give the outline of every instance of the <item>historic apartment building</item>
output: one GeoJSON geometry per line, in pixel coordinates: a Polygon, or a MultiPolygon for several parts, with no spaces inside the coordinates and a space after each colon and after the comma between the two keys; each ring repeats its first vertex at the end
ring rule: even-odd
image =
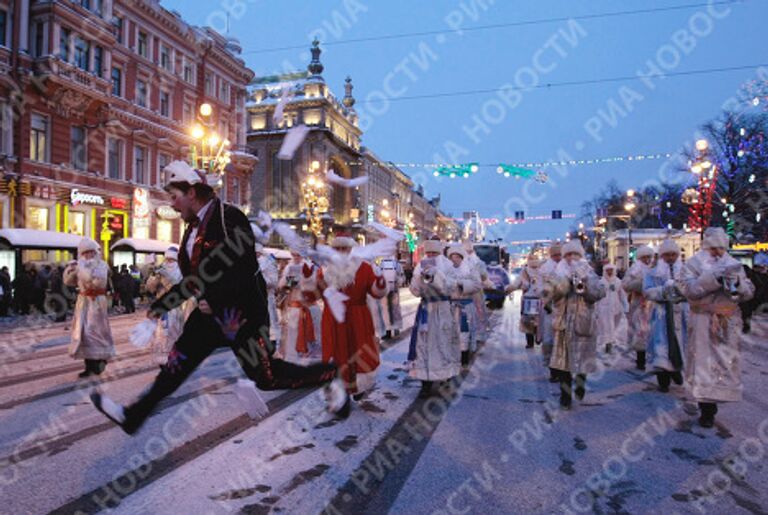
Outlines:
{"type": "MultiPolygon", "coordinates": [[[[21,228],[89,236],[103,244],[105,256],[116,241],[125,238],[179,242],[183,227],[175,212],[167,208],[160,170],[173,159],[187,159],[195,142],[189,129],[198,122],[230,141],[234,159],[226,172],[221,194],[227,201],[246,207],[250,199],[250,174],[257,160],[245,151],[246,89],[254,74],[239,56],[241,50],[236,40],[228,39],[210,29],[192,26],[153,0],[0,1],[0,112],[2,116],[2,136],[0,143],[0,228],[21,228]],[[206,102],[213,107],[211,116],[201,118],[198,107],[206,102]]],[[[29,249],[21,254],[22,261],[55,259],[55,237],[50,251],[29,249]]]]}

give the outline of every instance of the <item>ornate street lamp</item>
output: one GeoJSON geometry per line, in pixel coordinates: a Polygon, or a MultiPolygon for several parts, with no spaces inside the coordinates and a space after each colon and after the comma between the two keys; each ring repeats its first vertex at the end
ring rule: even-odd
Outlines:
{"type": "Polygon", "coordinates": [[[326,193],[326,185],[318,173],[321,164],[317,161],[313,161],[309,168],[306,180],[301,183],[302,193],[307,223],[307,229],[316,237],[322,236],[324,214],[328,211],[329,203],[326,193]]]}
{"type": "Polygon", "coordinates": [[[221,182],[221,177],[225,172],[226,166],[231,162],[230,141],[216,133],[213,118],[213,110],[211,104],[204,103],[200,106],[197,118],[198,122],[191,129],[191,134],[196,143],[192,146],[190,157],[190,165],[194,168],[215,176],[219,186],[221,182]]]}

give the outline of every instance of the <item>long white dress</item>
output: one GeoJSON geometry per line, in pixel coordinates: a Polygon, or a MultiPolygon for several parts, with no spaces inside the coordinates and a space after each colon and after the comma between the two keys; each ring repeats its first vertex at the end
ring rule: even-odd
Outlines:
{"type": "Polygon", "coordinates": [[[477,348],[477,341],[479,333],[477,313],[474,300],[476,294],[482,291],[482,284],[479,273],[474,268],[463,262],[459,267],[452,265],[445,270],[445,274],[450,284],[454,284],[450,295],[455,316],[457,320],[459,329],[461,351],[469,351],[477,348]]]}
{"type": "Polygon", "coordinates": [[[422,277],[422,262],[416,266],[410,286],[410,291],[421,299],[414,324],[408,358],[410,365],[410,377],[424,381],[437,381],[449,379],[459,374],[461,369],[460,360],[461,353],[458,321],[451,306],[450,295],[456,284],[447,278],[445,271],[452,264],[444,257],[440,255],[437,259],[438,264],[431,284],[424,281],[422,277]]]}
{"type": "Polygon", "coordinates": [[[318,304],[321,295],[318,289],[318,274],[319,268],[309,263],[290,263],[284,269],[278,284],[279,288],[290,288],[284,301],[279,354],[286,361],[301,365],[320,360],[320,355],[322,309],[318,304]]]}
{"type": "Polygon", "coordinates": [[[650,329],[650,312],[652,307],[650,302],[646,298],[643,293],[643,286],[645,275],[650,271],[650,267],[637,260],[627,272],[622,281],[622,286],[627,293],[629,302],[628,323],[630,328],[629,341],[632,350],[646,352],[650,329]]]}
{"type": "Polygon", "coordinates": [[[626,332],[620,333],[621,328],[626,331],[626,323],[624,323],[625,313],[627,309],[627,298],[625,292],[622,287],[621,281],[615,275],[610,278],[604,275],[600,281],[604,288],[606,293],[605,297],[598,301],[595,307],[595,311],[597,320],[597,342],[598,346],[603,346],[607,344],[615,344],[619,345],[625,343],[627,337],[626,332]]]}
{"type": "Polygon", "coordinates": [[[106,295],[106,290],[108,279],[108,265],[98,257],[88,260],[80,259],[76,266],[69,266],[65,269],[63,279],[64,283],[69,286],[77,286],[78,294],[74,310],[71,334],[71,340],[68,351],[70,356],[75,359],[104,360],[110,360],[115,354],[115,349],[108,318],[108,301],[106,295]]]}
{"type": "Polygon", "coordinates": [[[549,367],[554,341],[553,319],[554,309],[554,304],[552,301],[552,296],[558,263],[551,259],[549,259],[539,268],[539,275],[542,282],[541,288],[542,304],[539,316],[538,333],[538,338],[541,343],[542,355],[544,366],[549,367]]]}
{"type": "Polygon", "coordinates": [[[672,268],[661,259],[656,267],[645,276],[644,291],[646,298],[653,303],[650,324],[650,332],[648,344],[648,359],[651,369],[657,372],[662,371],[673,372],[682,370],[684,362],[683,358],[689,331],[689,306],[685,298],[674,287],[675,279],[680,278],[683,266],[679,258],[672,268]],[[671,338],[670,323],[674,326],[674,338],[671,338]]]}
{"type": "Polygon", "coordinates": [[[742,399],[741,358],[740,342],[742,327],[742,320],[738,304],[750,300],[754,293],[754,287],[747,277],[740,263],[727,254],[719,259],[712,258],[707,251],[700,251],[687,261],[677,282],[678,288],[688,299],[690,306],[690,328],[685,355],[685,379],[693,398],[698,402],[719,402],[738,401],[742,399]],[[734,296],[728,294],[719,280],[723,275],[733,277],[739,282],[734,296]]]}

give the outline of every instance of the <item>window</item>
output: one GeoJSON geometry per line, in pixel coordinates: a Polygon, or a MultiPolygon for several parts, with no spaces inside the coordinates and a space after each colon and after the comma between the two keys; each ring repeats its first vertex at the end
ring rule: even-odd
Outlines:
{"type": "Polygon", "coordinates": [[[108,139],[108,174],[110,179],[122,179],[123,175],[122,171],[123,169],[123,141],[113,138],[108,139]]]}
{"type": "Polygon", "coordinates": [[[89,56],[90,44],[79,36],[75,38],[74,53],[74,64],[78,67],[83,70],[88,71],[89,67],[89,56]]]}
{"type": "Polygon", "coordinates": [[[13,109],[11,105],[12,104],[0,102],[0,154],[13,155],[12,132],[13,109]]]}
{"type": "Polygon", "coordinates": [[[0,9],[0,46],[9,46],[6,41],[7,33],[7,29],[8,15],[6,10],[0,9]]]}
{"type": "Polygon", "coordinates": [[[160,114],[163,116],[170,117],[170,97],[169,93],[165,91],[160,91],[160,114]]]}
{"type": "Polygon", "coordinates": [[[148,59],[148,37],[145,32],[139,31],[138,33],[137,50],[138,54],[148,59]]]}
{"type": "Polygon", "coordinates": [[[48,208],[36,206],[28,205],[26,209],[25,224],[26,228],[38,230],[48,230],[49,210],[48,208]]]}
{"type": "Polygon", "coordinates": [[[184,103],[183,110],[183,120],[182,120],[185,125],[191,124],[194,120],[193,119],[193,109],[191,103],[184,103]]]}
{"type": "Polygon", "coordinates": [[[208,72],[205,75],[205,91],[206,95],[212,96],[213,94],[213,77],[212,73],[208,72]]]}
{"type": "Polygon", "coordinates": [[[289,210],[298,203],[292,199],[291,191],[288,188],[291,182],[293,160],[280,160],[277,156],[277,152],[272,153],[271,190],[270,209],[277,211],[289,210]]]}
{"type": "Polygon", "coordinates": [[[162,185],[163,181],[163,171],[166,166],[171,163],[171,157],[167,154],[160,153],[158,156],[158,168],[157,181],[158,185],[162,185]]]}
{"type": "Polygon", "coordinates": [[[120,68],[113,67],[111,72],[112,84],[112,95],[118,97],[122,96],[122,74],[120,68]]]}
{"type": "Polygon", "coordinates": [[[85,171],[87,167],[86,131],[84,127],[74,126],[71,129],[71,163],[73,167],[78,170],[85,171]]]}
{"type": "Polygon", "coordinates": [[[85,235],[85,213],[81,212],[74,211],[70,211],[68,214],[67,226],[68,224],[67,230],[69,234],[73,234],[83,236],[85,235]]]}
{"type": "Polygon", "coordinates": [[[156,225],[157,229],[157,234],[156,239],[160,241],[167,242],[172,242],[172,222],[167,220],[158,220],[156,225]]]}
{"type": "Polygon", "coordinates": [[[184,80],[189,83],[194,83],[193,67],[192,64],[188,63],[185,62],[184,67],[184,80]]]}
{"type": "Polygon", "coordinates": [[[60,32],[59,45],[59,58],[64,61],[69,62],[69,58],[70,54],[69,52],[70,42],[70,30],[61,26],[60,32]]]}
{"type": "Polygon", "coordinates": [[[146,170],[146,149],[137,146],[134,150],[134,173],[133,177],[135,182],[139,184],[145,184],[146,170]]]}
{"type": "Polygon", "coordinates": [[[143,107],[147,107],[147,83],[141,80],[137,80],[136,85],[136,102],[139,106],[143,107]]]}
{"type": "Polygon", "coordinates": [[[230,87],[229,83],[226,82],[222,80],[220,84],[219,98],[225,102],[229,102],[229,95],[230,87]]]}
{"type": "Polygon", "coordinates": [[[33,113],[31,116],[30,141],[30,159],[35,161],[48,162],[48,130],[49,122],[46,116],[33,113]]]}
{"type": "Polygon", "coordinates": [[[96,76],[101,77],[103,73],[103,48],[99,46],[94,47],[93,60],[93,69],[92,71],[96,76]]]}
{"type": "Polygon", "coordinates": [[[117,44],[124,44],[123,29],[124,23],[122,17],[115,16],[112,21],[113,29],[116,39],[117,44]]]}
{"type": "MultiPolygon", "coordinates": [[[[33,57],[40,57],[46,54],[44,46],[45,42],[45,26],[46,26],[44,22],[37,22],[33,25],[34,35],[34,40],[33,57]]],[[[0,27],[2,25],[2,20],[0,19],[0,27]]],[[[2,17],[2,12],[0,12],[0,18],[2,17]]],[[[1,27],[0,31],[2,31],[1,27]]],[[[0,42],[2,42],[1,38],[0,42]]]]}
{"type": "Polygon", "coordinates": [[[231,201],[238,206],[241,202],[240,179],[237,177],[233,177],[232,180],[231,197],[231,201]]]}
{"type": "Polygon", "coordinates": [[[165,45],[160,45],[160,64],[162,68],[169,71],[173,71],[172,68],[172,64],[171,60],[170,51],[165,45]]]}

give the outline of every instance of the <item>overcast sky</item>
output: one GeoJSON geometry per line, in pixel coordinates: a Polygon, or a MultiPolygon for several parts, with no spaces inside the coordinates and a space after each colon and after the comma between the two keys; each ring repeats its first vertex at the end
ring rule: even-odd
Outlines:
{"type": "MultiPolygon", "coordinates": [[[[403,168],[432,195],[442,194],[444,209],[459,217],[464,210],[478,209],[483,217],[503,218],[523,209],[527,215],[548,215],[553,208],[572,214],[612,177],[625,189],[668,174],[661,159],[548,169],[549,184],[503,178],[494,171],[497,163],[546,162],[564,154],[575,160],[674,152],[692,141],[699,124],[720,114],[724,102],[738,94],[742,84],[757,77],[757,69],[726,70],[718,73],[688,74],[695,71],[768,64],[766,29],[768,1],[754,0],[733,3],[701,0],[545,0],[360,1],[236,0],[163,0],[162,6],[179,11],[188,22],[225,31],[229,6],[229,35],[240,39],[246,64],[259,75],[307,67],[309,42],[316,36],[322,41],[326,83],[342,97],[344,77],[352,76],[364,134],[362,141],[382,158],[396,163],[477,162],[490,165],[469,179],[437,180],[424,168],[403,168]],[[645,79],[615,80],[639,75],[649,75],[645,79]],[[390,38],[404,33],[420,33],[412,37],[390,38]],[[463,91],[463,96],[438,96],[463,91]]],[[[562,236],[572,221],[531,221],[514,227],[501,224],[507,241],[562,236]]]]}

